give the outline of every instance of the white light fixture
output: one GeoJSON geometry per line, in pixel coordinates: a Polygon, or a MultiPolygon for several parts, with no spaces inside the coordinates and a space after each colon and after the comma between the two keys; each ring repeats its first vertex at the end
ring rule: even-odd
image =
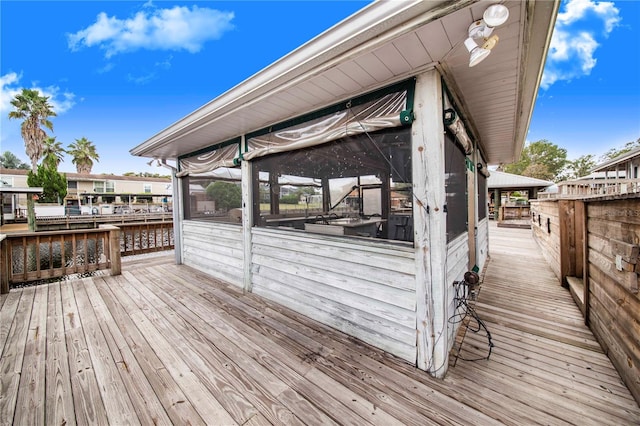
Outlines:
{"type": "Polygon", "coordinates": [[[473,38],[469,37],[464,42],[465,46],[469,52],[470,56],[469,67],[472,67],[476,65],[486,58],[490,53],[490,49],[485,49],[477,45],[473,38]]]}
{"type": "Polygon", "coordinates": [[[506,6],[499,4],[495,4],[488,7],[483,14],[483,19],[473,22],[468,29],[468,38],[464,41],[465,46],[470,54],[469,66],[472,67],[484,60],[490,53],[497,43],[499,39],[497,35],[491,36],[494,27],[504,24],[508,18],[509,14],[509,10],[506,6]],[[481,47],[476,43],[475,39],[482,39],[481,47]]]}
{"type": "Polygon", "coordinates": [[[499,4],[494,4],[486,9],[483,15],[483,20],[487,26],[492,27],[496,27],[501,25],[505,23],[509,16],[509,11],[507,7],[503,5],[499,4]]]}

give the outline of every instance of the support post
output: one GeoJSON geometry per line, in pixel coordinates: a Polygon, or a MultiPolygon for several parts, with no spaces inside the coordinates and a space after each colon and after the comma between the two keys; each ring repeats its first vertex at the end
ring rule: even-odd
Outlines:
{"type": "Polygon", "coordinates": [[[9,260],[8,251],[8,247],[9,243],[7,238],[5,234],[0,234],[0,294],[4,294],[9,293],[9,282],[11,267],[9,260]]]}
{"type": "Polygon", "coordinates": [[[448,366],[448,354],[449,342],[447,316],[447,289],[445,264],[446,250],[446,216],[445,207],[446,201],[444,164],[444,129],[442,113],[442,89],[440,75],[436,70],[430,70],[417,77],[415,92],[416,119],[412,128],[412,159],[414,200],[413,204],[416,275],[416,302],[417,366],[437,377],[444,377],[448,366]]]}
{"type": "Polygon", "coordinates": [[[99,228],[105,230],[109,230],[108,242],[109,240],[109,255],[111,275],[114,276],[121,274],[121,264],[120,241],[120,228],[112,225],[100,225],[99,228]]]}
{"type": "Polygon", "coordinates": [[[176,175],[176,170],[172,169],[172,214],[173,222],[174,244],[174,249],[175,263],[178,265],[182,264],[182,245],[181,230],[182,220],[184,216],[182,204],[183,199],[183,193],[182,182],[176,175]]]}
{"type": "Polygon", "coordinates": [[[253,215],[254,211],[253,204],[253,191],[254,187],[252,179],[252,166],[250,162],[245,160],[241,164],[242,206],[243,247],[243,290],[246,292],[252,292],[251,260],[252,252],[252,237],[251,232],[253,224],[253,215]]]}

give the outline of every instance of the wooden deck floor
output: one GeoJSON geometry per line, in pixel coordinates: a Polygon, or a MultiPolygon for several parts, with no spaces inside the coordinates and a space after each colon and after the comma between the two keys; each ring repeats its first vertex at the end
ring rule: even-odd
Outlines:
{"type": "MultiPolygon", "coordinates": [[[[538,252],[527,230],[493,228],[490,233],[492,257],[476,308],[492,333],[495,346],[490,359],[476,362],[458,359],[444,381],[430,378],[427,374],[376,349],[254,295],[245,295],[222,283],[215,282],[191,268],[172,265],[169,257],[147,258],[142,269],[124,265],[121,277],[94,277],[13,291],[0,297],[0,424],[35,424],[247,424],[378,424],[382,425],[471,424],[623,425],[640,423],[640,409],[589,332],[567,291],[559,287],[538,252]]],[[[468,331],[462,344],[461,357],[468,359],[486,356],[487,338],[468,331]]]]}

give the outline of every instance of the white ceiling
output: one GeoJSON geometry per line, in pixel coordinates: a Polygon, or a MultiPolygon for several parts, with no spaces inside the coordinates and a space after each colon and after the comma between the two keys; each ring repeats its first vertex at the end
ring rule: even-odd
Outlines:
{"type": "Polygon", "coordinates": [[[135,155],[171,159],[335,103],[407,78],[429,68],[437,67],[443,75],[466,119],[467,125],[479,139],[488,164],[511,163],[519,154],[525,139],[558,5],[556,1],[504,1],[511,12],[507,23],[494,30],[501,40],[486,60],[471,69],[468,65],[469,55],[462,43],[467,35],[467,28],[475,20],[480,19],[486,7],[494,2],[461,0],[453,2],[433,1],[377,2],[350,17],[234,88],[149,139],[131,151],[135,155]]]}

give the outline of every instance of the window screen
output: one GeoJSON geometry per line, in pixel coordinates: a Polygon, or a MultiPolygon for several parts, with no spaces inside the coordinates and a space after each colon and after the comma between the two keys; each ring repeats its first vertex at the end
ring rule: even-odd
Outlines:
{"type": "Polygon", "coordinates": [[[254,220],[256,226],[298,230],[322,234],[352,236],[409,241],[413,239],[411,156],[410,129],[400,127],[392,129],[346,137],[317,146],[265,156],[253,160],[254,196],[254,220]]]}
{"type": "Polygon", "coordinates": [[[181,178],[184,197],[184,219],[192,219],[241,224],[242,215],[241,210],[242,203],[241,174],[239,168],[219,168],[212,172],[208,173],[207,176],[199,176],[191,175],[181,178]]]}
{"type": "Polygon", "coordinates": [[[456,142],[448,131],[445,135],[445,178],[447,213],[447,242],[451,241],[461,234],[467,231],[468,217],[466,167],[465,155],[460,146],[456,142]]]}
{"type": "Polygon", "coordinates": [[[478,178],[478,219],[481,220],[485,219],[487,216],[488,205],[487,202],[487,178],[483,174],[479,173],[477,174],[478,178]]]}

